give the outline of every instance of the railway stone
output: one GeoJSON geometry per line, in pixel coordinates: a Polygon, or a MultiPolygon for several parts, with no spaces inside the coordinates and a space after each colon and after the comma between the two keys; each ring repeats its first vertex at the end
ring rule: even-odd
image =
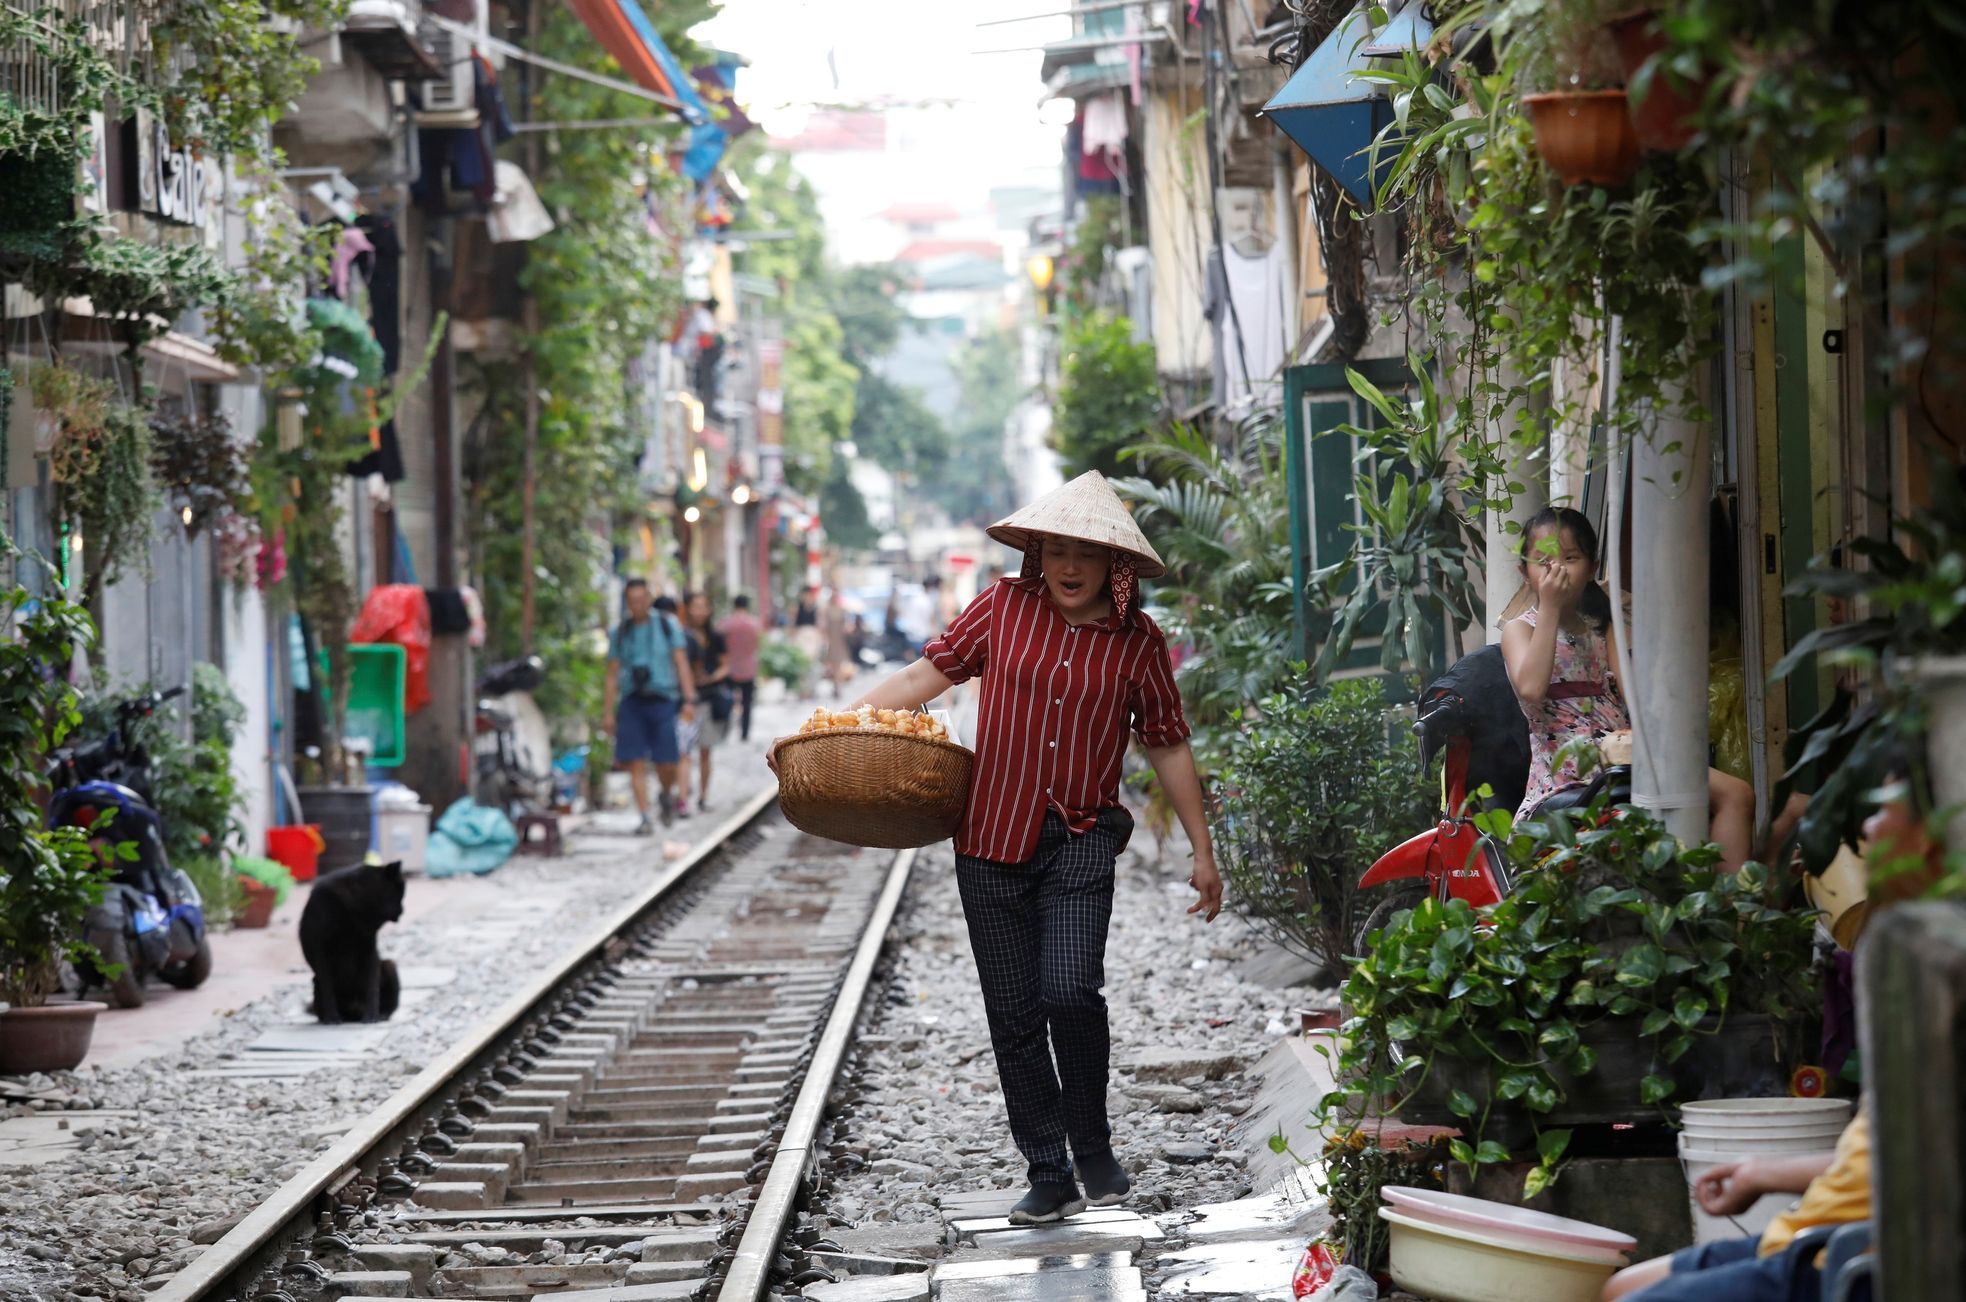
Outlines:
{"type": "Polygon", "coordinates": [[[744,1171],[721,1171],[717,1172],[686,1175],[677,1178],[675,1182],[675,1196],[680,1199],[685,1198],[697,1199],[719,1194],[734,1192],[746,1187],[744,1171]]]}
{"type": "Polygon", "coordinates": [[[1209,1081],[1220,1080],[1241,1070],[1242,1060],[1237,1054],[1200,1052],[1169,1048],[1155,1047],[1135,1050],[1115,1057],[1113,1065],[1116,1071],[1133,1075],[1139,1080],[1179,1084],[1193,1076],[1209,1081]]]}
{"type": "Polygon", "coordinates": [[[473,1142],[492,1144],[516,1144],[529,1154],[536,1151],[544,1143],[546,1129],[538,1123],[485,1122],[477,1126],[472,1135],[473,1142]]]}
{"type": "MultiPolygon", "coordinates": [[[[485,1163],[454,1161],[448,1161],[438,1164],[435,1183],[475,1183],[484,1190],[489,1204],[502,1201],[513,1174],[512,1167],[502,1163],[485,1163]]],[[[419,1185],[418,1196],[420,1202],[423,1190],[429,1185],[419,1185]]]]}
{"type": "Polygon", "coordinates": [[[359,1244],[353,1255],[366,1270],[374,1272],[404,1272],[419,1289],[427,1288],[434,1277],[437,1265],[436,1251],[432,1246],[417,1244],[359,1244]]]}
{"type": "Polygon", "coordinates": [[[328,1286],[346,1297],[373,1298],[389,1298],[411,1296],[413,1282],[411,1274],[403,1270],[366,1270],[333,1273],[328,1280],[328,1286]]]}
{"type": "Polygon", "coordinates": [[[493,1205],[493,1200],[484,1183],[476,1181],[424,1181],[417,1186],[414,1197],[417,1206],[438,1210],[461,1211],[487,1208],[493,1205]]]}
{"type": "Polygon", "coordinates": [[[906,1275],[874,1275],[852,1276],[830,1283],[822,1283],[806,1286],[803,1296],[811,1302],[919,1302],[930,1297],[930,1282],[926,1274],[906,1275]]]}
{"type": "Polygon", "coordinates": [[[715,1230],[675,1229],[652,1234],[641,1243],[640,1260],[647,1263],[694,1259],[699,1256],[706,1259],[715,1255],[717,1248],[715,1230]]]}
{"type": "Polygon", "coordinates": [[[1192,1114],[1202,1112],[1205,1107],[1205,1101],[1201,1094],[1192,1089],[1179,1085],[1161,1084],[1141,1084],[1132,1087],[1126,1091],[1127,1095],[1149,1105],[1159,1112],[1192,1114]]]}

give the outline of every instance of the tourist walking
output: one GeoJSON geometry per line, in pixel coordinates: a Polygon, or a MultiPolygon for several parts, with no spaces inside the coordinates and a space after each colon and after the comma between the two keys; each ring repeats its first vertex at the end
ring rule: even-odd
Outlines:
{"type": "Polygon", "coordinates": [[[1029,1190],[1010,1214],[1018,1225],[1049,1222],[1127,1197],[1131,1182],[1113,1153],[1108,1115],[1109,1024],[1101,987],[1117,860],[1134,826],[1118,795],[1128,731],[1139,739],[1192,844],[1197,901],[1187,912],[1217,916],[1221,892],[1186,724],[1162,633],[1140,608],[1135,580],[1165,572],[1159,557],[1100,473],[1090,472],[990,528],[991,537],[1024,552],[1021,574],[990,585],[924,651],[923,657],[868,692],[861,702],[880,708],[912,708],[973,677],[981,680],[974,774],[968,807],[955,839],[956,870],[1013,1140],[1028,1163],[1029,1190]]]}
{"type": "Polygon", "coordinates": [[[734,703],[728,676],[728,656],[726,640],[714,621],[712,602],[708,592],[698,591],[685,595],[684,622],[692,640],[692,670],[698,691],[697,747],[698,769],[695,805],[699,811],[708,808],[714,749],[727,737],[734,703]]]}
{"type": "Polygon", "coordinates": [[[677,794],[682,754],[677,728],[693,720],[695,690],[688,661],[686,633],[672,615],[655,610],[650,589],[644,579],[630,578],[624,588],[626,614],[611,634],[604,683],[604,726],[613,733],[616,760],[629,763],[632,790],[640,818],[636,834],[649,836],[653,832],[648,784],[648,770],[653,764],[660,784],[660,817],[665,826],[677,816],[681,802],[677,794]]]}
{"type": "Polygon", "coordinates": [[[740,740],[748,742],[750,736],[760,649],[764,632],[762,623],[752,611],[749,595],[739,594],[732,599],[732,610],[718,626],[726,645],[726,679],[732,691],[740,740]]]}

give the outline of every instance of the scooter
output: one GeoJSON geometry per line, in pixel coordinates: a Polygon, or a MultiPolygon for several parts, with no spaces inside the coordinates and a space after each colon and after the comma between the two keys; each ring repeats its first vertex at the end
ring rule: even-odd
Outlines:
{"type": "Polygon", "coordinates": [[[494,665],[479,678],[475,720],[475,781],[473,793],[476,804],[498,808],[514,817],[530,808],[551,779],[551,773],[534,771],[519,751],[514,714],[489,699],[537,689],[544,681],[545,665],[536,654],[494,665]]]}
{"type": "MultiPolygon", "coordinates": [[[[1396,914],[1430,895],[1441,900],[1461,899],[1477,910],[1497,903],[1514,889],[1514,880],[1504,846],[1475,822],[1484,809],[1515,810],[1527,785],[1529,750],[1527,728],[1498,646],[1491,645],[1460,659],[1420,696],[1414,728],[1420,739],[1422,769],[1443,753],[1442,804],[1435,828],[1408,839],[1381,856],[1357,882],[1360,890],[1400,883],[1374,906],[1354,932],[1355,953],[1366,953],[1369,938],[1396,914]],[[1484,786],[1492,793],[1484,800],[1477,796],[1484,786]]],[[[1589,807],[1603,797],[1616,805],[1630,801],[1631,768],[1621,764],[1600,769],[1587,784],[1556,792],[1536,807],[1535,814],[1589,807]]]]}
{"type": "Polygon", "coordinates": [[[142,1007],[147,979],[153,974],[176,989],[194,989],[209,977],[213,954],[199,893],[189,877],[170,863],[164,844],[164,824],[152,803],[148,754],[129,740],[133,726],[185,690],[174,688],[164,692],[148,692],[118,704],[109,734],[79,746],[57,750],[50,761],[48,823],[50,827],[75,826],[89,830],[98,854],[118,866],[102,901],[84,915],[83,938],[97,957],[76,964],[82,992],[103,985],[118,1008],[142,1007]],[[136,857],[125,859],[117,850],[133,844],[136,857]]]}

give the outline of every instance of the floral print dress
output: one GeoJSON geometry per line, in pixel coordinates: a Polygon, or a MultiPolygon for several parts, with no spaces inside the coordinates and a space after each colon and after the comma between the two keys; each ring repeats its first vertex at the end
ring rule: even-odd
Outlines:
{"type": "MultiPolygon", "coordinates": [[[[1515,815],[1520,820],[1553,793],[1585,782],[1570,758],[1558,765],[1557,752],[1579,736],[1601,742],[1607,734],[1628,729],[1631,725],[1614,674],[1610,650],[1605,636],[1594,631],[1579,635],[1560,629],[1556,641],[1549,692],[1540,704],[1520,702],[1529,726],[1530,766],[1525,796],[1515,815]]],[[[1533,607],[1517,617],[1531,628],[1537,627],[1537,612],[1533,607]]]]}

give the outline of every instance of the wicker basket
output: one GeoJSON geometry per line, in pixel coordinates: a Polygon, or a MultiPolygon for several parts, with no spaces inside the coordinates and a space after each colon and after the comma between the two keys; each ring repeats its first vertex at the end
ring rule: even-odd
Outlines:
{"type": "Polygon", "coordinates": [[[975,753],[953,743],[874,729],[831,728],[802,733],[782,740],[776,748],[780,808],[793,825],[813,836],[866,847],[894,849],[921,847],[952,837],[966,809],[975,753]]]}

